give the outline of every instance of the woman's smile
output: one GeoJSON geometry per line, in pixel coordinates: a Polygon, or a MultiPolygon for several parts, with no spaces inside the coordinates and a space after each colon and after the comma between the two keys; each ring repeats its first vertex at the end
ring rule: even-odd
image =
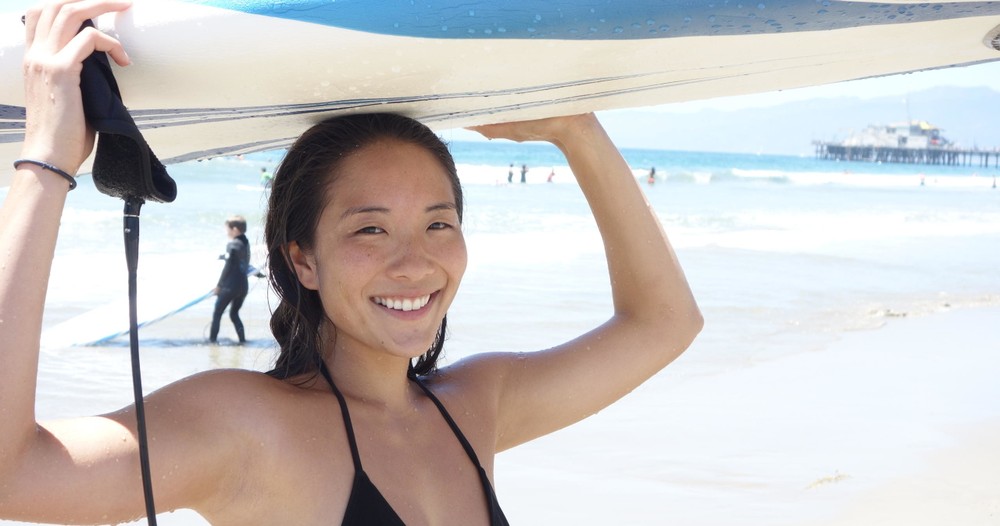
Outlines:
{"type": "Polygon", "coordinates": [[[431,301],[432,294],[411,298],[376,297],[372,300],[377,304],[392,310],[407,312],[421,310],[431,301]]]}

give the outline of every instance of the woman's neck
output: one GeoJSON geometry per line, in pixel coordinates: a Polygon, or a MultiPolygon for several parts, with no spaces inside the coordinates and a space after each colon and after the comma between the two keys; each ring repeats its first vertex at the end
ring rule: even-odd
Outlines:
{"type": "Polygon", "coordinates": [[[407,411],[411,409],[415,391],[407,375],[409,364],[407,359],[373,351],[361,351],[338,348],[327,355],[325,362],[337,387],[345,396],[392,411],[407,411]]]}

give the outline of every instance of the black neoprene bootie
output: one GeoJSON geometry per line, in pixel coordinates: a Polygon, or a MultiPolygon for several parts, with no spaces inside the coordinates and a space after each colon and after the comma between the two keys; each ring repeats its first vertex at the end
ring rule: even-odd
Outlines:
{"type": "Polygon", "coordinates": [[[97,146],[92,171],[93,179],[98,190],[110,196],[168,203],[176,199],[177,187],[164,166],[150,149],[123,102],[106,53],[94,52],[84,61],[81,76],[81,90],[86,121],[98,132],[97,146]]]}

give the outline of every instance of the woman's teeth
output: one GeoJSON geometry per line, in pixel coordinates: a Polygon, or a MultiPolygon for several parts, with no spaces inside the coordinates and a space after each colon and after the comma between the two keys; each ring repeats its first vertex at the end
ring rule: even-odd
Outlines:
{"type": "Polygon", "coordinates": [[[395,310],[408,311],[417,310],[425,306],[430,301],[430,295],[426,295],[418,298],[395,299],[378,297],[374,298],[375,302],[388,308],[395,310]]]}

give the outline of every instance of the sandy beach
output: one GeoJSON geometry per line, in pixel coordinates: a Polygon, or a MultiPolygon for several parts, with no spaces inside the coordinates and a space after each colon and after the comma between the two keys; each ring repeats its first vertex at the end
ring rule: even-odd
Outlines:
{"type": "Polygon", "coordinates": [[[624,401],[581,424],[498,456],[496,477],[501,500],[513,524],[856,525],[1000,525],[1000,381],[1000,308],[946,311],[928,316],[892,319],[879,329],[849,333],[825,350],[794,355],[707,377],[688,376],[684,357],[624,401]]]}
{"type": "MultiPolygon", "coordinates": [[[[579,424],[497,456],[495,470],[498,497],[512,525],[585,524],[719,526],[733,524],[754,526],[945,525],[977,526],[1000,525],[1000,387],[1000,308],[951,309],[929,315],[887,318],[883,327],[847,333],[829,347],[736,367],[724,372],[704,374],[689,366],[698,351],[698,343],[679,360],[617,404],[579,424]]],[[[160,514],[157,522],[165,526],[192,526],[208,524],[191,511],[160,514]]],[[[158,360],[146,366],[167,376],[158,360]]],[[[706,331],[728,331],[707,321],[706,331]]]]}

